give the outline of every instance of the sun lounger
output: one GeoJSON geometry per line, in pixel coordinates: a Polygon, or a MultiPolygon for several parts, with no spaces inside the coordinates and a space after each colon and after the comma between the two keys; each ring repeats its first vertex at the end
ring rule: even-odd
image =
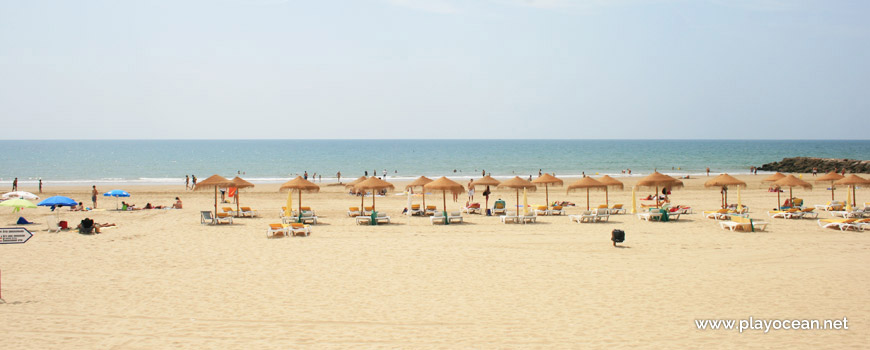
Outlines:
{"type": "Polygon", "coordinates": [[[522,216],[518,216],[517,220],[522,223],[535,223],[536,221],[536,216],[532,215],[520,215],[522,216]]]}
{"type": "Polygon", "coordinates": [[[623,208],[623,204],[614,204],[610,209],[610,213],[613,214],[625,214],[627,209],[623,208]]]}
{"type": "Polygon", "coordinates": [[[231,207],[222,207],[223,214],[224,213],[225,213],[231,216],[238,216],[238,212],[234,211],[231,207]]]}
{"type": "Polygon", "coordinates": [[[803,214],[802,209],[792,208],[787,210],[773,211],[768,211],[768,215],[772,218],[800,219],[803,214]]]}
{"type": "Polygon", "coordinates": [[[430,217],[430,221],[433,225],[438,224],[445,224],[446,222],[446,217],[442,215],[435,215],[430,217]]]}
{"type": "Polygon", "coordinates": [[[347,212],[347,216],[352,217],[356,217],[361,215],[361,213],[359,209],[359,207],[349,207],[348,211],[347,212]]]}
{"type": "Polygon", "coordinates": [[[58,233],[60,232],[62,228],[58,225],[58,223],[51,219],[49,219],[47,223],[49,233],[50,232],[54,232],[58,233]]]}
{"type": "Polygon", "coordinates": [[[495,215],[506,215],[507,211],[506,210],[506,203],[503,201],[496,201],[493,206],[492,210],[492,214],[495,215]]]}
{"type": "Polygon", "coordinates": [[[550,215],[550,213],[546,206],[542,206],[538,205],[540,206],[534,206],[533,215],[538,216],[543,216],[550,215]]]}
{"type": "Polygon", "coordinates": [[[859,218],[863,217],[864,211],[862,210],[854,210],[850,212],[850,211],[841,210],[839,211],[829,211],[833,217],[852,218],[859,218]]]}
{"type": "Polygon", "coordinates": [[[734,216],[730,221],[724,221],[720,222],[720,228],[724,229],[728,229],[732,231],[740,230],[745,231],[765,231],[767,226],[769,223],[762,221],[738,216],[734,216]]]}
{"type": "Polygon", "coordinates": [[[596,218],[596,215],[591,212],[593,211],[588,211],[588,210],[581,213],[583,214],[577,215],[569,215],[569,219],[574,222],[583,223],[588,223],[595,222],[596,218]]]}
{"type": "Polygon", "coordinates": [[[469,205],[469,206],[461,208],[460,212],[462,213],[473,214],[481,214],[482,209],[479,203],[473,203],[469,205]]]}
{"type": "Polygon", "coordinates": [[[233,216],[230,215],[225,213],[218,213],[215,218],[217,224],[233,224],[233,216]]]}
{"type": "Polygon", "coordinates": [[[355,217],[355,223],[358,225],[367,224],[371,224],[372,220],[370,216],[359,216],[355,217]]]}
{"type": "Polygon", "coordinates": [[[431,216],[437,215],[438,213],[436,206],[432,205],[427,205],[425,209],[424,215],[431,216]]]}
{"type": "Polygon", "coordinates": [[[418,204],[412,204],[411,208],[406,212],[407,215],[416,216],[421,216],[425,215],[425,212],[420,208],[422,207],[418,204]]]}
{"type": "Polygon", "coordinates": [[[841,230],[841,231],[845,231],[849,229],[858,230],[860,229],[859,225],[855,224],[858,219],[819,219],[818,222],[819,226],[825,228],[837,228],[841,230]]]}
{"type": "Polygon", "coordinates": [[[506,224],[509,223],[520,223],[519,218],[518,216],[513,214],[514,213],[508,214],[505,210],[505,215],[501,215],[500,218],[501,222],[506,224]]]}
{"type": "Polygon", "coordinates": [[[369,206],[365,206],[363,211],[362,216],[371,216],[372,212],[374,209],[374,207],[369,206]]]}
{"type": "Polygon", "coordinates": [[[241,207],[238,216],[243,217],[258,217],[259,213],[255,210],[254,210],[249,207],[241,207]]]}
{"type": "Polygon", "coordinates": [[[273,238],[286,237],[289,233],[289,229],[282,224],[269,224],[269,228],[267,228],[267,238],[273,238]]]}
{"type": "Polygon", "coordinates": [[[376,215],[376,222],[379,224],[388,224],[392,221],[390,221],[390,217],[385,214],[387,213],[382,212],[378,212],[376,215]]]}
{"type": "Polygon", "coordinates": [[[553,206],[548,212],[549,215],[565,215],[565,211],[563,207],[564,206],[553,206]]]}
{"type": "Polygon", "coordinates": [[[609,221],[609,215],[610,217],[609,209],[605,207],[604,209],[599,208],[594,214],[595,215],[594,222],[598,222],[609,221]]]}
{"type": "Polygon", "coordinates": [[[823,205],[814,205],[815,209],[827,211],[839,211],[843,210],[844,206],[844,203],[839,201],[830,201],[823,205]]]}
{"type": "Polygon", "coordinates": [[[713,211],[705,211],[703,212],[706,218],[708,218],[718,220],[725,220],[730,218],[729,212],[727,208],[717,210],[713,211]]]}
{"type": "Polygon", "coordinates": [[[310,227],[311,226],[300,223],[291,223],[293,224],[289,224],[288,229],[289,229],[289,233],[294,236],[303,236],[305,237],[310,236],[311,232],[310,227]]]}
{"type": "Polygon", "coordinates": [[[461,211],[453,211],[455,212],[450,212],[447,217],[450,223],[463,223],[463,218],[461,215],[461,211]]]}
{"type": "Polygon", "coordinates": [[[816,209],[814,208],[810,208],[808,207],[801,210],[801,214],[800,217],[803,218],[808,218],[817,219],[819,213],[814,211],[816,209]]]}

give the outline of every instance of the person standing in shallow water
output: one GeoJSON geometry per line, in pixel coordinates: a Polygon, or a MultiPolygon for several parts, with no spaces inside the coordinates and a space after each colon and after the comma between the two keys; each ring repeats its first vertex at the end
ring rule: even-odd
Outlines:
{"type": "Polygon", "coordinates": [[[17,191],[18,187],[18,177],[14,178],[12,185],[12,191],[17,191]]]}
{"type": "Polygon", "coordinates": [[[39,193],[43,193],[43,182],[41,178],[39,180],[39,193]]]}

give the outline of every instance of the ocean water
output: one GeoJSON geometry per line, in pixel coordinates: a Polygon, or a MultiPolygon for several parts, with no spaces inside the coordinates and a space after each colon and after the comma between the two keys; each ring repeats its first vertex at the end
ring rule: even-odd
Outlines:
{"type": "Polygon", "coordinates": [[[228,177],[239,175],[254,183],[282,182],[304,172],[322,174],[324,183],[334,181],[338,170],[349,180],[376,171],[379,176],[387,169],[388,179],[447,176],[461,178],[479,177],[484,169],[496,177],[504,177],[537,175],[539,169],[564,177],[600,174],[622,175],[622,170],[631,169],[634,176],[649,174],[655,169],[673,175],[702,174],[707,166],[713,172],[748,173],[750,167],[795,156],[866,159],[870,156],[870,141],[866,140],[750,140],[403,140],[60,140],[32,141],[0,141],[0,183],[9,184],[15,176],[22,185],[35,183],[40,177],[47,184],[61,185],[102,184],[181,184],[185,175],[195,174],[201,180],[216,173],[228,177]]]}

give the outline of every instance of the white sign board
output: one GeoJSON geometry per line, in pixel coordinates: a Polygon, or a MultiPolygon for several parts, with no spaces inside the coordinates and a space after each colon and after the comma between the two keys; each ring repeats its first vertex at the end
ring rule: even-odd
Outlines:
{"type": "Polygon", "coordinates": [[[25,228],[21,227],[16,227],[12,228],[0,228],[0,244],[15,244],[24,243],[29,240],[32,236],[31,232],[25,228]]]}

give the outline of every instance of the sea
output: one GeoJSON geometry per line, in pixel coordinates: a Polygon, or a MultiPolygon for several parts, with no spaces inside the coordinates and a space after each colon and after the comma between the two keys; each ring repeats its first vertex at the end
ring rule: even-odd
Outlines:
{"type": "Polygon", "coordinates": [[[183,184],[185,175],[194,175],[201,180],[216,173],[229,178],[239,176],[253,183],[280,183],[307,172],[310,180],[315,174],[325,182],[336,182],[339,170],[343,181],[375,173],[381,177],[386,170],[388,180],[412,179],[422,175],[432,178],[446,176],[456,179],[478,178],[484,171],[496,178],[527,177],[541,171],[567,178],[594,175],[628,176],[626,169],[631,169],[631,176],[644,176],[656,170],[671,175],[700,175],[709,167],[713,173],[749,174],[750,167],[797,156],[866,159],[870,156],[870,140],[23,140],[0,140],[0,184],[9,184],[18,176],[20,185],[33,185],[41,178],[46,185],[64,185],[149,184],[162,185],[183,184]]]}

